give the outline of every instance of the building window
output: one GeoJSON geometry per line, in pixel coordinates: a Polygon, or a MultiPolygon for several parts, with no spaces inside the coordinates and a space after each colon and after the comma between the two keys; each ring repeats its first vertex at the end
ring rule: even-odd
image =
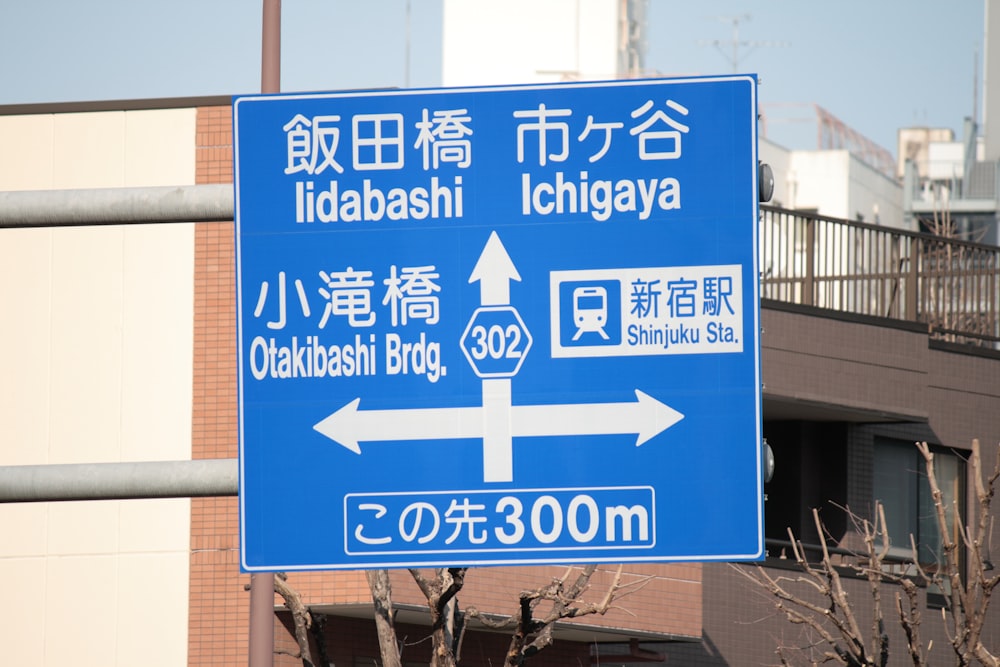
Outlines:
{"type": "MultiPolygon", "coordinates": [[[[884,508],[891,545],[890,557],[902,559],[912,559],[911,534],[917,545],[918,559],[924,568],[932,569],[944,559],[942,541],[928,481],[923,457],[912,442],[876,438],[874,446],[874,475],[873,484],[874,500],[881,502],[884,508]]],[[[943,495],[943,503],[947,511],[948,528],[952,540],[960,543],[959,524],[955,519],[955,507],[962,516],[965,509],[965,465],[963,460],[951,450],[936,450],[934,459],[938,484],[943,495]]]]}

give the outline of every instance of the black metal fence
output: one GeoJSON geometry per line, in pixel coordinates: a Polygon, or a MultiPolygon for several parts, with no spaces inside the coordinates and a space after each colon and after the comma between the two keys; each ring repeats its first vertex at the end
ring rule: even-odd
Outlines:
{"type": "Polygon", "coordinates": [[[933,339],[1000,349],[1000,251],[998,247],[776,208],[762,205],[760,249],[761,293],[763,298],[866,315],[926,323],[933,339]]]}

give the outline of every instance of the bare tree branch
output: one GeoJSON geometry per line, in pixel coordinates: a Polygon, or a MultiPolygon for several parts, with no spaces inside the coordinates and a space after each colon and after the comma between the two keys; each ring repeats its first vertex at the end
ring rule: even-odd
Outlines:
{"type": "Polygon", "coordinates": [[[383,667],[401,667],[401,654],[395,631],[394,620],[394,612],[391,595],[391,585],[388,571],[384,569],[366,570],[366,577],[372,594],[376,627],[383,667]]]}
{"type": "Polygon", "coordinates": [[[282,598],[286,606],[292,614],[295,638],[299,648],[299,656],[302,660],[304,667],[313,667],[314,663],[309,640],[309,630],[312,624],[312,619],[310,611],[304,604],[299,593],[287,583],[287,575],[283,573],[277,573],[274,577],[274,589],[282,598]]]}
{"type": "MultiPolygon", "coordinates": [[[[921,598],[918,583],[923,580],[947,593],[947,605],[941,612],[958,667],[979,664],[989,667],[1000,667],[1000,658],[982,643],[990,597],[1000,581],[1000,574],[993,575],[989,558],[992,534],[991,503],[1000,474],[1000,450],[998,446],[993,470],[987,476],[982,469],[979,442],[974,440],[968,466],[977,501],[974,520],[966,522],[959,512],[957,493],[954,501],[946,502],[938,478],[933,454],[926,443],[915,443],[924,459],[943,557],[935,567],[922,565],[916,540],[910,538],[912,562],[887,566],[891,545],[883,506],[876,501],[873,521],[856,516],[844,507],[865,547],[856,562],[834,564],[825,541],[821,543],[822,559],[810,563],[801,544],[789,530],[794,558],[802,574],[795,577],[773,576],[761,565],[752,570],[741,566],[732,566],[771,597],[775,607],[791,623],[802,627],[820,642],[794,647],[778,644],[777,653],[782,665],[791,665],[790,651],[802,651],[813,665],[827,661],[849,666],[886,665],[890,656],[883,609],[882,585],[889,582],[900,587],[894,596],[896,616],[906,637],[906,647],[910,662],[916,667],[926,667],[931,644],[924,646],[921,637],[921,598]],[[855,605],[848,597],[838,570],[843,568],[867,579],[872,624],[866,638],[856,620],[855,605]]],[[[817,511],[812,511],[818,534],[827,536],[817,511]]]]}
{"type": "Polygon", "coordinates": [[[993,471],[985,480],[981,459],[980,444],[977,438],[972,444],[972,450],[969,460],[969,474],[974,486],[977,502],[975,522],[963,523],[956,506],[952,508],[953,522],[960,530],[963,544],[959,544],[948,529],[948,514],[934,469],[934,456],[926,442],[916,444],[925,460],[938,525],[945,557],[946,579],[950,588],[950,607],[952,632],[948,636],[960,664],[971,664],[974,659],[985,666],[994,667],[1000,665],[1000,658],[992,653],[981,641],[992,592],[1000,580],[1000,576],[988,576],[984,550],[990,546],[988,529],[991,519],[991,504],[994,494],[996,481],[1000,475],[1000,445],[993,471]],[[959,550],[963,546],[969,560],[969,574],[964,579],[959,550]]]}
{"type": "Polygon", "coordinates": [[[453,667],[456,663],[456,652],[458,641],[454,634],[454,625],[457,614],[457,605],[456,596],[463,586],[467,568],[440,568],[435,570],[433,579],[426,577],[418,569],[410,568],[409,572],[426,598],[431,615],[432,667],[453,667]]]}
{"type": "Polygon", "coordinates": [[[570,579],[577,568],[568,568],[561,577],[553,579],[546,585],[533,590],[523,591],[519,597],[516,612],[508,617],[498,617],[485,614],[473,607],[466,608],[465,615],[469,618],[474,618],[490,629],[513,629],[505,661],[505,667],[523,665],[526,660],[551,644],[553,628],[558,621],[596,614],[604,614],[614,607],[615,601],[644,587],[653,577],[643,577],[627,584],[622,583],[623,567],[619,565],[602,597],[597,602],[587,602],[582,598],[589,589],[592,576],[596,571],[596,565],[589,565],[579,570],[575,578],[570,579]],[[544,605],[545,611],[539,612],[539,608],[544,605]]]}

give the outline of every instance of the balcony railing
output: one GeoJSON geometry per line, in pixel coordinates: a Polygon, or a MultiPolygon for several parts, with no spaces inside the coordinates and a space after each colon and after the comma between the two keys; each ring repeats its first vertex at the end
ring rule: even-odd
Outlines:
{"type": "Polygon", "coordinates": [[[1000,349],[1000,251],[998,247],[770,207],[762,206],[760,250],[761,292],[763,298],[863,315],[926,323],[932,339],[1000,349]]]}

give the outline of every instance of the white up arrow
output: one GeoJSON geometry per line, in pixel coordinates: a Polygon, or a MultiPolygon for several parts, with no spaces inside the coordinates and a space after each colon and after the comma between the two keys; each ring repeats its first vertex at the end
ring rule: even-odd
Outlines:
{"type": "MultiPolygon", "coordinates": [[[[511,407],[511,378],[491,378],[482,380],[482,392],[484,481],[513,481],[513,457],[511,407]]],[[[469,283],[480,282],[481,306],[505,306],[510,304],[510,281],[522,279],[496,232],[492,231],[482,252],[469,278],[469,283]]]]}
{"type": "Polygon", "coordinates": [[[481,306],[496,306],[509,305],[509,284],[511,280],[521,281],[520,276],[510,257],[495,231],[493,230],[469,278],[469,283],[480,282],[481,306]]]}

